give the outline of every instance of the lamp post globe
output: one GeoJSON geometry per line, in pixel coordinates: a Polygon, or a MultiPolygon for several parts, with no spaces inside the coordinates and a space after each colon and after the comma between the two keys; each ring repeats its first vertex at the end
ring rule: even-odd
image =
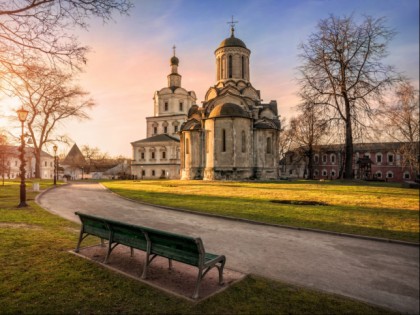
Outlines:
{"type": "Polygon", "coordinates": [[[20,175],[21,179],[20,186],[20,202],[18,206],[19,208],[27,206],[26,199],[25,169],[25,153],[24,146],[25,148],[24,131],[24,122],[25,122],[28,115],[28,111],[22,108],[20,108],[17,112],[18,118],[21,123],[21,136],[20,157],[20,175]]]}

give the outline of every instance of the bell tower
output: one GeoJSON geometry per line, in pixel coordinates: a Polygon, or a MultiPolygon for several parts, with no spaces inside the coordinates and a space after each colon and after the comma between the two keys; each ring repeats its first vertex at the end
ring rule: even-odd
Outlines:
{"type": "Polygon", "coordinates": [[[168,80],[168,87],[170,88],[174,88],[181,87],[181,76],[178,72],[179,59],[177,58],[175,54],[176,47],[174,44],[173,49],[173,56],[170,60],[171,69],[171,73],[167,76],[168,80]]]}

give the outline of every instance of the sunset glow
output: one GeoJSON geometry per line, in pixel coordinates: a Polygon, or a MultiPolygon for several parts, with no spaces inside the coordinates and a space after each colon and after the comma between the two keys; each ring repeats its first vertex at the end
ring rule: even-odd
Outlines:
{"type": "MultiPolygon", "coordinates": [[[[388,62],[406,75],[418,89],[419,82],[419,1],[364,0],[348,1],[334,0],[280,1],[276,0],[220,1],[143,1],[134,1],[135,7],[128,17],[115,16],[115,21],[104,25],[102,21],[92,20],[89,32],[77,30],[80,42],[92,48],[85,72],[79,76],[79,85],[90,92],[97,105],[90,112],[91,119],[87,121],[69,121],[60,128],[59,134],[66,134],[80,146],[88,144],[112,155],[131,156],[131,142],[146,137],[146,117],[153,115],[153,93],[167,85],[166,76],[170,73],[169,59],[172,55],[172,45],[177,45],[176,54],[180,61],[179,72],[182,76],[182,85],[185,89],[195,91],[200,105],[208,88],[215,84],[215,64],[214,51],[222,40],[229,36],[229,26],[227,22],[233,14],[238,22],[235,35],[246,43],[251,52],[251,81],[254,87],[260,91],[263,101],[277,100],[280,115],[289,118],[294,115],[295,107],[299,102],[295,80],[299,63],[297,48],[300,42],[305,41],[315,29],[317,22],[330,14],[343,15],[387,17],[387,25],[397,31],[397,35],[390,44],[388,62]]],[[[12,128],[18,125],[8,120],[20,105],[15,101],[0,97],[0,128],[12,128]]],[[[67,146],[60,149],[66,151],[67,146]]]]}

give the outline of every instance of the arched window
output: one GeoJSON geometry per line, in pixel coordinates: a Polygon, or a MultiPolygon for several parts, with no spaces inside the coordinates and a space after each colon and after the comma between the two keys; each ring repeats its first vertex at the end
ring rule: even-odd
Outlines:
{"type": "Polygon", "coordinates": [[[241,134],[241,138],[242,142],[241,144],[242,148],[241,148],[243,153],[246,152],[246,137],[244,129],[241,134]]]}
{"type": "Polygon", "coordinates": [[[166,159],[166,151],[163,151],[162,154],[162,159],[166,159]]]}
{"type": "Polygon", "coordinates": [[[233,69],[232,55],[229,55],[228,59],[229,67],[229,78],[232,78],[232,69],[233,71],[232,67],[233,69]]]}
{"type": "Polygon", "coordinates": [[[245,58],[243,55],[241,58],[241,67],[242,79],[245,79],[245,58]]]}
{"type": "Polygon", "coordinates": [[[189,140],[187,137],[185,140],[185,150],[186,154],[189,154],[189,140]]]}
{"type": "Polygon", "coordinates": [[[393,178],[394,176],[393,172],[392,171],[388,171],[386,174],[386,177],[389,178],[393,178]]]}
{"type": "Polygon", "coordinates": [[[226,152],[226,131],[224,128],[222,131],[222,152],[226,152]]]}
{"type": "Polygon", "coordinates": [[[407,170],[405,173],[404,171],[403,178],[406,179],[410,179],[410,174],[407,170]]]}
{"type": "Polygon", "coordinates": [[[266,152],[267,154],[271,154],[272,152],[272,146],[271,137],[267,137],[266,152]]]}
{"type": "Polygon", "coordinates": [[[220,58],[221,57],[217,58],[217,80],[220,80],[220,58]]]}
{"type": "Polygon", "coordinates": [[[221,79],[224,79],[225,77],[225,73],[226,61],[226,57],[224,56],[222,57],[221,68],[221,79]]]}

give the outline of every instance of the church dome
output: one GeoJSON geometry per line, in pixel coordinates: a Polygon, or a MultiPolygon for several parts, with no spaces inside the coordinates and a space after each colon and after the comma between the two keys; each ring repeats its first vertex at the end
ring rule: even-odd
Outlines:
{"type": "Polygon", "coordinates": [[[232,103],[226,103],[217,106],[212,110],[209,116],[209,118],[223,117],[241,117],[250,118],[249,114],[240,106],[236,104],[232,103]]]}
{"type": "Polygon", "coordinates": [[[170,59],[171,65],[177,65],[178,67],[179,63],[179,59],[175,56],[174,56],[170,59]]]}
{"type": "Polygon", "coordinates": [[[231,37],[227,38],[221,42],[218,48],[229,47],[240,47],[247,48],[244,42],[241,40],[237,38],[232,34],[231,37]]]}

